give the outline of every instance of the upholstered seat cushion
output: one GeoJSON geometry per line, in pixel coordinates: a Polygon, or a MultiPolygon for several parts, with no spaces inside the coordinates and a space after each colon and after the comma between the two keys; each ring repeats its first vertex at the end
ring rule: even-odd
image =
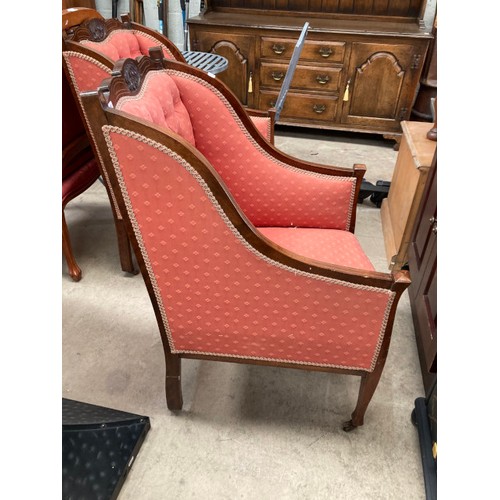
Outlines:
{"type": "Polygon", "coordinates": [[[154,123],[156,125],[164,127],[181,136],[193,145],[195,145],[195,141],[190,117],[188,112],[181,99],[177,86],[170,76],[162,71],[149,72],[146,77],[140,93],[135,96],[128,96],[120,99],[116,104],[116,109],[129,113],[135,116],[154,123]]]}
{"type": "MultiPolygon", "coordinates": [[[[135,58],[140,56],[149,54],[149,48],[161,45],[157,40],[134,30],[117,30],[111,32],[103,41],[97,42],[83,39],[82,44],[105,55],[114,61],[125,58],[135,58]]],[[[175,59],[166,47],[162,47],[164,55],[167,59],[175,59]]]]}
{"type": "Polygon", "coordinates": [[[327,263],[360,269],[374,271],[374,267],[364,252],[355,235],[347,231],[331,229],[303,228],[259,227],[259,231],[270,240],[282,247],[302,256],[315,260],[327,263]]]}

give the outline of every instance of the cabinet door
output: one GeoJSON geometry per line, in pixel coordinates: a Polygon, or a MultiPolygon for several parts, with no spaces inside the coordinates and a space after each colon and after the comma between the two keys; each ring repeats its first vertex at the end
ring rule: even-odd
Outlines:
{"type": "Polygon", "coordinates": [[[409,294],[422,373],[425,388],[427,392],[433,379],[431,375],[437,373],[437,181],[436,158],[435,156],[433,164],[427,180],[426,193],[423,199],[417,225],[414,231],[409,251],[409,263],[412,282],[409,288],[409,294]]]}
{"type": "Polygon", "coordinates": [[[193,26],[191,29],[191,44],[192,50],[214,53],[225,57],[228,61],[228,69],[218,74],[217,77],[227,85],[235,94],[242,104],[254,107],[253,76],[255,45],[254,37],[250,36],[211,32],[207,32],[198,30],[193,26]]]}
{"type": "Polygon", "coordinates": [[[409,117],[421,70],[424,54],[420,53],[418,47],[405,44],[386,44],[353,42],[347,75],[348,95],[343,103],[342,116],[342,123],[363,128],[369,128],[400,132],[399,122],[409,117]]]}

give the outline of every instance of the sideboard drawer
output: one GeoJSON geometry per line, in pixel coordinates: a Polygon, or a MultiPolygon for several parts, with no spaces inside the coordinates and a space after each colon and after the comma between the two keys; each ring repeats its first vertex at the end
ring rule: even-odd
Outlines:
{"type": "MultiPolygon", "coordinates": [[[[342,68],[334,68],[315,66],[304,66],[298,65],[295,70],[294,76],[290,86],[291,89],[301,89],[311,91],[338,92],[342,68]]],[[[260,69],[260,78],[261,86],[281,89],[288,67],[288,64],[282,64],[270,62],[262,62],[260,69]]]]}
{"type": "MultiPolygon", "coordinates": [[[[338,96],[314,96],[291,92],[288,91],[280,117],[285,118],[297,118],[306,117],[311,120],[318,121],[329,121],[333,120],[337,111],[338,96]]],[[[259,109],[267,110],[275,106],[279,92],[261,90],[259,93],[259,109]]]]}
{"type": "MultiPolygon", "coordinates": [[[[300,61],[324,62],[342,64],[344,60],[346,42],[322,41],[310,41],[306,40],[300,56],[300,61]]],[[[288,62],[292,56],[296,41],[295,39],[277,38],[272,38],[262,37],[261,42],[261,57],[264,58],[282,59],[288,62]]]]}
{"type": "Polygon", "coordinates": [[[306,40],[301,54],[301,59],[304,60],[320,62],[342,64],[344,61],[346,42],[324,41],[310,41],[306,40]]]}

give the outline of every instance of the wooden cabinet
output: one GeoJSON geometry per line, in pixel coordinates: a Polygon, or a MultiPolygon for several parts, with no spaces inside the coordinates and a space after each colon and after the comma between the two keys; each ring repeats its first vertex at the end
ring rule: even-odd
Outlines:
{"type": "Polygon", "coordinates": [[[305,21],[311,25],[280,118],[280,123],[292,125],[377,133],[399,138],[401,134],[400,121],[409,119],[432,34],[423,28],[422,19],[426,0],[349,0],[325,0],[321,1],[289,0],[208,0],[200,15],[188,19],[191,50],[219,53],[229,60],[228,70],[218,75],[235,93],[242,103],[250,107],[266,110],[273,106],[282,84],[296,42],[305,21]]]}
{"type": "Polygon", "coordinates": [[[406,121],[401,122],[403,134],[387,198],[382,201],[381,210],[381,218],[387,261],[391,270],[398,270],[408,265],[408,250],[416,223],[417,214],[423,198],[428,175],[437,145],[436,141],[427,139],[427,134],[432,127],[428,122],[406,121]]]}
{"type": "Polygon", "coordinates": [[[409,266],[412,283],[408,289],[414,323],[416,339],[425,391],[427,395],[437,378],[437,156],[435,152],[427,180],[424,194],[412,236],[412,241],[409,248],[409,266]]]}

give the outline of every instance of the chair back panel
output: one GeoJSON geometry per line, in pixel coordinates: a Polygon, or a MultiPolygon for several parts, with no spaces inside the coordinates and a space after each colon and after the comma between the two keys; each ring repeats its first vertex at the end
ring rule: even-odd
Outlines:
{"type": "Polygon", "coordinates": [[[83,92],[94,91],[100,86],[103,80],[110,77],[112,70],[89,56],[72,51],[64,51],[63,56],[65,59],[67,68],[76,92],[78,94],[83,92]]]}
{"type": "MultiPolygon", "coordinates": [[[[73,51],[63,51],[63,57],[66,69],[78,101],[79,106],[87,123],[88,133],[89,138],[95,144],[96,140],[92,133],[91,128],[88,123],[88,119],[85,115],[82,107],[80,93],[94,91],[102,84],[102,81],[110,77],[112,72],[110,68],[88,55],[73,51]]],[[[112,190],[107,187],[108,192],[117,217],[118,219],[122,219],[116,198],[112,190]]],[[[106,185],[110,187],[110,181],[107,173],[105,169],[101,169],[106,185]]],[[[96,155],[100,165],[104,164],[99,150],[96,146],[96,155]]]]}
{"type": "Polygon", "coordinates": [[[222,208],[227,201],[218,202],[209,186],[206,173],[202,175],[177,153],[147,137],[116,126],[104,125],[103,131],[118,183],[156,299],[172,353],[193,353],[259,359],[370,371],[374,368],[384,335],[394,295],[393,291],[327,278],[290,268],[263,255],[243,238],[222,208]]]}
{"type": "Polygon", "coordinates": [[[127,112],[135,116],[151,122],[159,126],[165,127],[184,138],[194,146],[195,142],[190,116],[180,97],[180,93],[173,79],[164,71],[150,71],[146,76],[141,88],[140,94],[123,97],[116,102],[115,108],[119,110],[127,112]]]}
{"type": "Polygon", "coordinates": [[[189,74],[167,69],[179,88],[181,98],[190,115],[197,149],[202,152],[222,177],[243,211],[256,226],[303,227],[315,227],[348,230],[352,212],[355,208],[356,178],[339,177],[300,170],[271,158],[254,140],[223,95],[205,81],[189,74]]]}

